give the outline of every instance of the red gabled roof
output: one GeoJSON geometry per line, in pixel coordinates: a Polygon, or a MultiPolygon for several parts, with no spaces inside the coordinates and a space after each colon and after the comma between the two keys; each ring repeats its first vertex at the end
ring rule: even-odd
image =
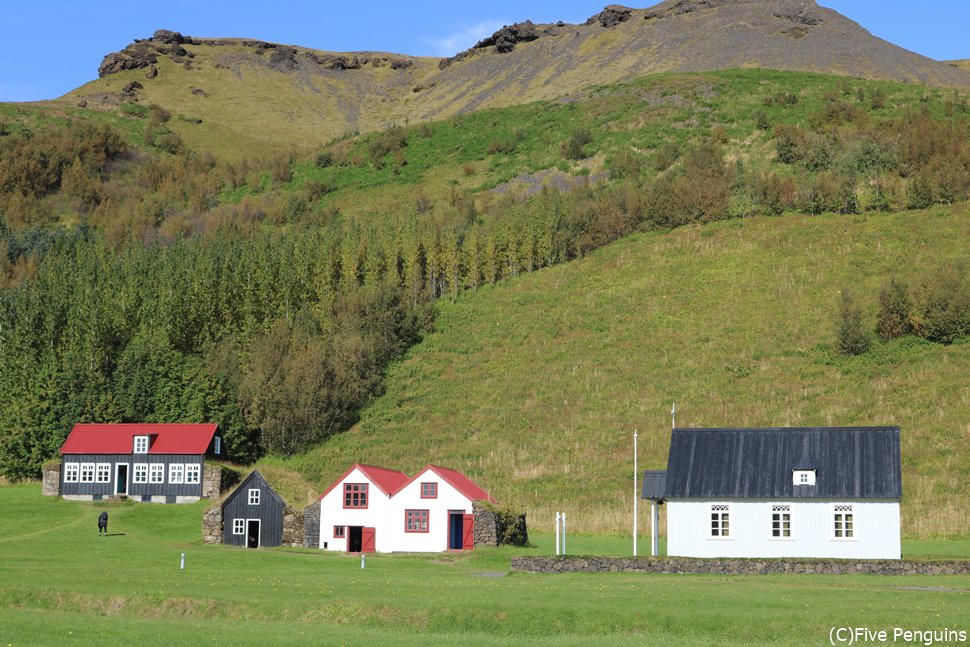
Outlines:
{"type": "Polygon", "coordinates": [[[345,479],[354,469],[358,469],[373,483],[389,497],[400,488],[400,486],[408,481],[408,477],[404,472],[370,465],[355,463],[318,498],[322,499],[345,479]]]}
{"type": "Polygon", "coordinates": [[[452,469],[434,465],[428,465],[407,482],[402,484],[394,493],[395,494],[409,484],[420,479],[425,473],[432,471],[471,501],[485,500],[494,503],[498,502],[487,492],[462,473],[452,469]]]}
{"type": "Polygon", "coordinates": [[[149,454],[205,454],[218,428],[218,424],[171,424],[126,423],[122,424],[76,424],[61,449],[61,454],[133,454],[133,436],[150,436],[149,454]]]}

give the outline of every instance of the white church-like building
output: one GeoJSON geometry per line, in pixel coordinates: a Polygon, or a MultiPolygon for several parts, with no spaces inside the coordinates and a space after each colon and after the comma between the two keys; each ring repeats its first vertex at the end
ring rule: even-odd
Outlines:
{"type": "Polygon", "coordinates": [[[900,559],[900,534],[901,468],[899,427],[820,427],[816,428],[700,429],[673,429],[667,470],[644,472],[642,498],[667,505],[667,555],[684,557],[900,559]]]}

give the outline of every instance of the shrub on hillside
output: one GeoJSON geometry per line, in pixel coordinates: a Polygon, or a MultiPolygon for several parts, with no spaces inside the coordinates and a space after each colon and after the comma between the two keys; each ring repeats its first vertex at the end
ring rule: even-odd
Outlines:
{"type": "Polygon", "coordinates": [[[836,327],[836,343],[840,354],[851,356],[864,354],[869,348],[870,342],[869,334],[864,324],[862,308],[848,289],[843,289],[840,296],[838,316],[836,327]]]}
{"type": "Polygon", "coordinates": [[[920,288],[916,293],[913,324],[916,334],[929,340],[947,344],[952,342],[958,338],[970,335],[970,277],[967,263],[964,261],[947,263],[936,272],[924,279],[920,288]]]}
{"type": "Polygon", "coordinates": [[[879,306],[877,318],[877,329],[881,338],[887,341],[910,334],[913,330],[910,320],[912,305],[907,285],[894,275],[888,282],[883,285],[878,298],[879,306]]]}
{"type": "Polygon", "coordinates": [[[571,160],[579,160],[587,157],[585,147],[593,141],[592,133],[589,128],[583,127],[575,130],[567,141],[562,144],[562,153],[565,158],[571,160]]]}

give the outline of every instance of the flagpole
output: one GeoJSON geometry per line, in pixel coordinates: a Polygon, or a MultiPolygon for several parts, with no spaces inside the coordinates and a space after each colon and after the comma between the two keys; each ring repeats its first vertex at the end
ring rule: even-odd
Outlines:
{"type": "Polygon", "coordinates": [[[633,435],[634,463],[634,476],[633,480],[634,498],[633,529],[633,556],[637,557],[637,528],[638,500],[638,493],[637,489],[638,479],[637,448],[637,440],[638,436],[636,428],[633,435]]]}

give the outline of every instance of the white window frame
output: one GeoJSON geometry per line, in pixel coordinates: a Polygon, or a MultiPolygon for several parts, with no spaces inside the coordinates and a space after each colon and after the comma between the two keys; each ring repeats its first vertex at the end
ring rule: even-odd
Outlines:
{"type": "Polygon", "coordinates": [[[833,504],[832,511],[832,539],[835,541],[857,541],[857,535],[856,512],[853,504],[833,504]]]}
{"type": "Polygon", "coordinates": [[[79,483],[80,467],[79,463],[64,463],[64,483],[79,483]]]}
{"type": "Polygon", "coordinates": [[[201,466],[196,463],[185,464],[185,484],[199,484],[201,481],[201,466]]]}
{"type": "Polygon", "coordinates": [[[168,478],[168,482],[171,484],[182,484],[184,481],[184,464],[180,463],[169,463],[168,478]]]}
{"type": "Polygon", "coordinates": [[[161,463],[151,463],[149,466],[149,483],[154,484],[163,484],[165,475],[165,465],[161,463]]]}
{"type": "Polygon", "coordinates": [[[148,453],[149,447],[149,436],[145,435],[136,435],[133,440],[133,453],[140,454],[148,453]]]}
{"type": "Polygon", "coordinates": [[[249,505],[260,505],[261,494],[259,488],[250,488],[248,491],[248,501],[249,505]]]}
{"type": "Polygon", "coordinates": [[[95,463],[80,463],[80,474],[79,483],[94,483],[95,473],[95,463]]]}
{"type": "Polygon", "coordinates": [[[793,470],[792,475],[792,481],[794,486],[812,486],[816,485],[816,470],[793,470]]]}
{"type": "Polygon", "coordinates": [[[769,540],[781,541],[793,540],[794,536],[792,529],[792,520],[793,516],[790,504],[772,504],[771,521],[769,540]],[[787,529],[788,535],[783,535],[787,529]],[[776,530],[779,534],[775,534],[776,530]],[[776,523],[778,524],[776,529],[776,523]]]}
{"type": "Polygon", "coordinates": [[[233,520],[233,526],[232,535],[244,535],[246,532],[246,520],[237,518],[233,520]]]}
{"type": "Polygon", "coordinates": [[[214,455],[221,455],[221,436],[214,436],[214,455]]]}
{"type": "Polygon", "coordinates": [[[96,483],[102,484],[111,482],[111,463],[98,463],[96,466],[96,483]]]}
{"type": "Polygon", "coordinates": [[[133,477],[132,484],[148,484],[148,463],[135,463],[133,466],[133,477]]]}
{"type": "Polygon", "coordinates": [[[729,540],[733,538],[731,531],[731,508],[730,504],[711,504],[709,509],[708,534],[708,539],[719,540],[729,540]]]}

